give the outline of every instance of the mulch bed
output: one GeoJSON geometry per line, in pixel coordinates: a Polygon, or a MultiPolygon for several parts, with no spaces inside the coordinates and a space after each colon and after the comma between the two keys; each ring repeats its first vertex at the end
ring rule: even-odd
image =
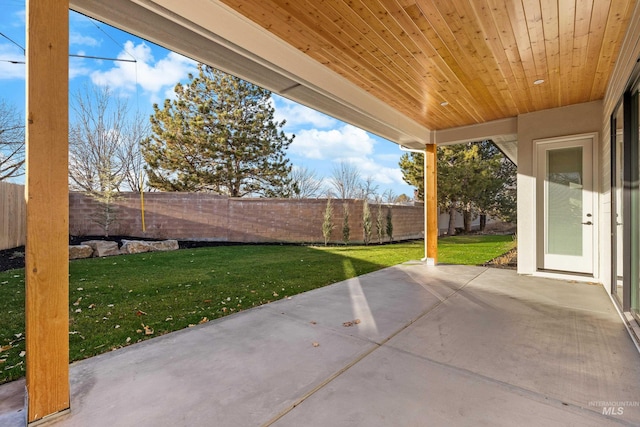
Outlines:
{"type": "Polygon", "coordinates": [[[25,249],[24,245],[19,247],[5,250],[0,250],[0,271],[4,271],[12,269],[23,268],[24,266],[24,253],[25,249]]]}
{"type": "MultiPolygon", "coordinates": [[[[13,249],[0,250],[0,271],[4,271],[12,269],[24,268],[25,262],[24,254],[25,250],[24,245],[13,249]]],[[[117,241],[120,246],[123,240],[159,240],[125,236],[111,236],[107,238],[103,236],[70,236],[69,241],[69,245],[78,245],[87,240],[104,240],[117,241]]],[[[512,269],[516,269],[517,253],[516,249],[513,250],[499,257],[484,264],[484,266],[512,269]]],[[[179,241],[179,249],[185,249],[203,247],[218,246],[245,245],[248,243],[219,242],[206,241],[179,241]]]]}
{"type": "Polygon", "coordinates": [[[487,262],[483,266],[496,268],[513,269],[517,269],[517,247],[504,254],[487,262]]]}
{"type": "MultiPolygon", "coordinates": [[[[15,248],[0,250],[0,271],[4,271],[12,269],[24,268],[25,264],[25,257],[24,259],[25,249],[24,245],[15,248]]],[[[122,244],[122,240],[141,240],[156,241],[160,239],[148,239],[136,237],[124,236],[112,236],[108,237],[100,236],[69,236],[69,245],[78,245],[85,241],[92,240],[106,240],[118,242],[119,246],[122,244]]],[[[184,249],[210,246],[237,245],[238,243],[203,241],[179,241],[179,248],[184,249]]]]}

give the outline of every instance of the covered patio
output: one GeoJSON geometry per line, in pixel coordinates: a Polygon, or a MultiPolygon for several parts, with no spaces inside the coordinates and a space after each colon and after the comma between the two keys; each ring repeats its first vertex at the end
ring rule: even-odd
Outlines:
{"type": "MultiPolygon", "coordinates": [[[[110,423],[116,416],[163,414],[157,423],[205,422],[243,415],[237,423],[295,422],[296,415],[322,423],[321,416],[344,417],[343,424],[366,424],[369,417],[399,417],[392,424],[410,424],[430,412],[438,424],[454,423],[473,413],[487,424],[544,416],[560,425],[570,421],[603,426],[602,410],[589,401],[626,401],[638,395],[638,355],[625,328],[640,321],[640,161],[638,156],[640,119],[640,3],[634,0],[597,1],[391,0],[350,1],[210,0],[93,0],[49,1],[27,0],[27,109],[26,382],[29,423],[61,414],[60,423],[110,423]],[[425,258],[428,264],[437,263],[436,179],[436,145],[491,139],[518,164],[518,272],[538,279],[502,272],[419,265],[399,267],[366,278],[393,276],[392,291],[357,297],[371,308],[372,318],[345,330],[338,314],[353,316],[350,298],[318,312],[316,299],[292,316],[290,308],[310,297],[301,297],[74,365],[70,378],[68,368],[68,12],[70,8],[252,82],[402,145],[425,153],[425,258]],[[267,341],[249,340],[251,328],[273,329],[267,341]],[[199,347],[210,334],[230,347],[199,347]],[[295,340],[316,331],[318,348],[295,340]],[[610,294],[626,314],[627,324],[618,320],[610,294]],[[544,276],[599,285],[544,281],[544,276]],[[338,325],[320,325],[320,314],[338,325]],[[193,384],[181,378],[192,369],[193,384]],[[407,294],[397,293],[408,281],[407,294]],[[149,378],[138,387],[130,382],[149,378]]],[[[613,418],[605,413],[604,421],[638,423],[638,409],[632,405],[613,418]]],[[[342,284],[310,295],[315,298],[351,286],[342,284]]]]}
{"type": "MultiPolygon", "coordinates": [[[[600,285],[520,276],[510,270],[445,265],[428,267],[416,262],[385,269],[82,361],[70,365],[71,411],[49,421],[50,426],[202,426],[206,425],[343,426],[461,426],[465,425],[578,426],[638,425],[640,421],[640,356],[609,296],[600,285]]],[[[24,426],[24,381],[0,385],[0,426],[24,426]]]]}

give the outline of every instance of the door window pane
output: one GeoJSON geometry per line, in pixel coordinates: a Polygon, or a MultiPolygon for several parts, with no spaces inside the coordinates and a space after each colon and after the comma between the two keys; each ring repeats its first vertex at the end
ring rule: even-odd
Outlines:
{"type": "Polygon", "coordinates": [[[640,108],[639,104],[640,96],[640,92],[636,89],[629,106],[633,112],[630,125],[631,129],[629,137],[633,155],[633,173],[630,180],[631,192],[631,199],[633,220],[629,230],[632,236],[631,243],[632,248],[631,257],[633,258],[631,279],[629,282],[630,292],[629,292],[631,311],[636,320],[640,320],[640,213],[640,133],[639,129],[640,123],[640,108]]]}
{"type": "Polygon", "coordinates": [[[612,159],[612,164],[613,168],[612,173],[614,181],[613,196],[613,206],[612,229],[614,233],[614,246],[612,252],[616,256],[613,260],[613,269],[612,292],[616,297],[620,305],[622,305],[624,284],[624,232],[623,215],[624,211],[623,206],[624,170],[624,147],[623,130],[624,118],[622,105],[616,112],[615,119],[612,123],[615,127],[614,135],[612,139],[612,152],[614,155],[612,159]]]}
{"type": "Polygon", "coordinates": [[[582,147],[572,147],[547,151],[547,250],[549,254],[581,256],[583,248],[582,221],[583,204],[582,195],[583,181],[582,158],[582,147]]]}

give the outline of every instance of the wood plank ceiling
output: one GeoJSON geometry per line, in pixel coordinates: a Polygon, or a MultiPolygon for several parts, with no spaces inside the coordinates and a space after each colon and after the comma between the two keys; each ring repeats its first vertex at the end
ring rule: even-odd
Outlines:
{"type": "Polygon", "coordinates": [[[298,49],[430,129],[436,130],[485,122],[539,110],[602,99],[628,24],[636,0],[222,0],[222,2],[298,49]],[[542,84],[533,84],[538,80],[545,80],[542,84]]]}

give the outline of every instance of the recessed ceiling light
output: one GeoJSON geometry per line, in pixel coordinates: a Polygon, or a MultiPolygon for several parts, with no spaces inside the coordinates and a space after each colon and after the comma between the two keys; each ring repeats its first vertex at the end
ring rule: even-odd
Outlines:
{"type": "Polygon", "coordinates": [[[444,101],[439,104],[444,107],[444,106],[448,106],[450,104],[446,101],[444,101]]]}
{"type": "Polygon", "coordinates": [[[535,85],[539,85],[545,82],[545,80],[543,79],[540,79],[536,80],[532,83],[535,85]]]}

